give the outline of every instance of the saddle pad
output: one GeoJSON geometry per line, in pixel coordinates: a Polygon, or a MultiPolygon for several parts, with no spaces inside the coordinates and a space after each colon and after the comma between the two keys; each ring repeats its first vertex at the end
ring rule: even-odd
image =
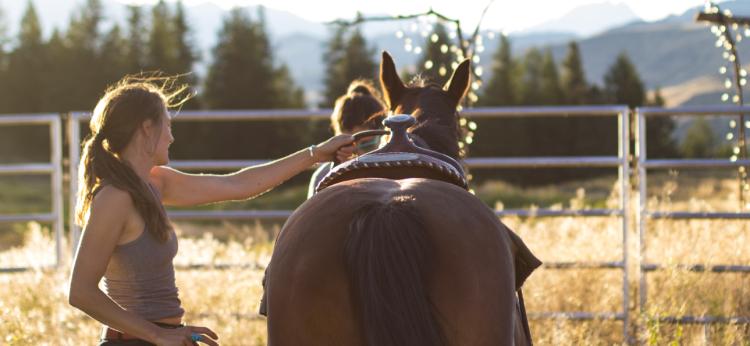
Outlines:
{"type": "Polygon", "coordinates": [[[316,192],[334,184],[344,181],[362,178],[382,178],[393,179],[422,178],[439,180],[454,184],[464,189],[468,189],[468,184],[463,173],[450,164],[432,156],[410,152],[388,152],[384,153],[375,153],[367,154],[334,167],[322,181],[317,185],[316,192]]]}

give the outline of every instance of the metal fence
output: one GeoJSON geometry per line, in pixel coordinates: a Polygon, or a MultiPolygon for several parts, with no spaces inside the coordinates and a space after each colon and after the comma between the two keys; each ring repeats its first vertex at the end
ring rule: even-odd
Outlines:
{"type": "MultiPolygon", "coordinates": [[[[615,216],[621,218],[622,236],[622,260],[607,262],[567,262],[545,263],[547,269],[588,268],[621,270],[623,281],[622,311],[604,313],[551,311],[530,313],[530,318],[586,320],[601,319],[622,321],[625,340],[630,341],[628,304],[628,237],[629,165],[629,112],[626,106],[582,106],[578,107],[523,107],[477,108],[464,111],[463,115],[470,119],[520,117],[613,116],[618,118],[618,152],[616,156],[540,157],[516,157],[512,158],[476,157],[465,159],[468,168],[490,168],[495,169],[518,168],[560,168],[605,167],[618,169],[621,193],[619,209],[558,210],[542,209],[529,210],[525,209],[496,210],[498,216],[508,215],[546,217],[575,216],[600,217],[615,216]]],[[[647,241],[646,221],[650,219],[745,219],[750,218],[750,212],[722,213],[671,211],[652,211],[647,209],[647,170],[703,168],[730,168],[750,165],[750,160],[709,159],[693,160],[662,160],[648,159],[646,155],[646,118],[658,116],[705,115],[733,115],[750,112],[750,107],[720,107],[648,108],[637,108],[636,131],[639,193],[637,220],[640,243],[640,283],[639,310],[645,313],[647,306],[647,273],[665,269],[665,264],[649,262],[646,257],[647,241]]],[[[49,124],[52,155],[50,162],[0,165],[0,174],[51,174],[53,192],[51,213],[20,215],[0,215],[0,222],[40,221],[53,223],[55,232],[57,263],[60,263],[62,227],[62,145],[60,116],[53,114],[0,117],[0,126],[27,124],[49,124]]],[[[330,109],[315,111],[285,110],[183,112],[174,121],[234,121],[327,119],[330,109]]],[[[182,210],[169,212],[173,220],[228,219],[234,220],[263,219],[284,220],[291,214],[292,210],[257,210],[223,211],[182,210]]],[[[80,158],[81,122],[89,119],[88,113],[72,113],[67,115],[67,127],[70,140],[70,191],[75,191],[77,184],[77,163],[80,158]]],[[[214,160],[180,161],[171,161],[172,166],[179,169],[232,170],[265,162],[257,160],[214,160]]],[[[750,323],[750,316],[689,316],[658,316],[659,321],[666,323],[687,323],[708,325],[718,323],[750,323]]],[[[729,264],[709,265],[686,263],[677,266],[689,271],[749,273],[750,266],[729,264]]],[[[76,246],[80,232],[73,222],[73,212],[71,207],[70,222],[71,245],[76,246]]],[[[0,271],[19,271],[25,268],[4,268],[0,271]]],[[[75,203],[74,194],[70,194],[71,206],[75,203]]]]}
{"type": "MultiPolygon", "coordinates": [[[[628,258],[629,154],[630,112],[626,106],[577,106],[573,107],[521,107],[479,108],[464,110],[463,115],[470,119],[521,117],[617,116],[618,154],[610,156],[543,157],[516,157],[512,158],[482,157],[466,158],[465,163],[469,168],[492,169],[523,168],[572,168],[595,167],[613,168],[618,170],[620,192],[620,204],[618,209],[555,210],[547,209],[523,209],[495,210],[498,216],[514,215],[522,217],[552,217],[571,216],[604,217],[615,216],[620,218],[622,231],[622,259],[610,262],[565,262],[545,263],[545,267],[551,269],[587,268],[596,269],[617,269],[622,271],[622,310],[613,312],[533,312],[528,315],[533,319],[606,320],[622,321],[625,341],[632,342],[629,330],[628,258]]],[[[750,107],[715,106],[717,107],[642,108],[636,109],[636,149],[639,190],[637,221],[640,253],[639,278],[639,312],[644,313],[647,308],[647,273],[666,269],[666,264],[649,262],[646,257],[647,243],[647,219],[749,219],[750,213],[666,211],[647,210],[647,170],[750,167],[750,160],[708,159],[647,159],[646,122],[647,117],[672,116],[738,115],[750,113],[750,107]]],[[[51,213],[0,215],[0,223],[36,221],[53,224],[56,244],[56,266],[60,264],[62,254],[63,210],[62,118],[67,118],[67,128],[69,139],[70,191],[76,191],[81,138],[81,122],[89,119],[90,114],[78,112],[61,116],[57,114],[9,115],[0,117],[0,126],[35,125],[49,125],[51,157],[49,162],[36,163],[0,164],[0,175],[27,175],[50,174],[52,188],[51,213]]],[[[203,121],[322,120],[328,117],[330,109],[316,111],[294,110],[220,111],[182,112],[174,121],[203,121]]],[[[172,220],[228,219],[233,220],[263,219],[284,220],[291,214],[292,210],[253,210],[223,211],[181,210],[168,213],[172,220]]],[[[233,170],[265,162],[261,160],[208,160],[186,161],[175,160],[169,164],[176,168],[186,170],[233,170]]],[[[750,324],[750,316],[687,316],[655,316],[662,323],[699,324],[706,326],[719,323],[750,324]]],[[[730,264],[710,265],[683,263],[676,267],[693,272],[737,273],[750,273],[750,266],[730,264]]],[[[74,223],[73,207],[69,210],[71,244],[75,249],[81,232],[74,223]]],[[[29,268],[0,268],[0,272],[24,271],[29,268]]],[[[70,205],[75,205],[75,194],[70,192],[70,205]]]]}
{"type": "Polygon", "coordinates": [[[617,134],[618,142],[618,155],[606,156],[531,157],[499,158],[467,158],[466,162],[470,168],[537,168],[541,169],[566,167],[571,168],[589,168],[593,167],[616,168],[618,172],[618,182],[621,190],[619,208],[615,209],[560,210],[542,209],[533,210],[521,209],[496,211],[497,216],[512,215],[524,217],[530,216],[545,217],[574,216],[600,217],[615,216],[620,218],[622,234],[622,257],[620,261],[606,262],[545,262],[544,267],[550,269],[617,269],[622,271],[622,307],[621,311],[597,313],[580,311],[576,312],[529,312],[529,318],[534,319],[601,320],[613,320],[622,321],[625,342],[630,342],[628,305],[629,307],[629,287],[627,266],[628,260],[628,242],[629,170],[629,149],[630,133],[629,126],[630,112],[627,106],[608,106],[529,107],[476,108],[464,111],[463,115],[469,118],[527,117],[615,116],[618,120],[617,134]]]}
{"type": "MultiPolygon", "coordinates": [[[[0,164],[0,175],[37,175],[42,174],[50,176],[51,184],[51,211],[47,213],[19,214],[10,214],[0,215],[0,223],[32,222],[51,223],[53,228],[55,239],[55,267],[60,265],[62,253],[62,244],[61,239],[63,232],[64,219],[63,212],[63,179],[61,118],[56,114],[26,114],[24,115],[8,115],[0,116],[0,126],[12,126],[27,125],[48,126],[50,137],[50,160],[46,162],[30,162],[11,164],[0,164]]],[[[30,267],[9,267],[0,268],[0,272],[16,272],[28,270],[30,267]]]]}
{"type": "MultiPolygon", "coordinates": [[[[666,264],[649,262],[646,257],[647,245],[647,231],[646,222],[650,219],[750,219],[750,212],[699,212],[677,211],[653,211],[648,209],[647,182],[647,170],[726,168],[750,167],[750,160],[710,159],[648,159],[646,153],[647,146],[646,135],[646,122],[648,117],[673,116],[705,116],[750,114],[750,107],[728,106],[712,106],[708,107],[682,107],[665,109],[661,108],[636,108],[637,120],[637,146],[639,194],[638,205],[638,227],[640,243],[640,270],[639,309],[642,313],[646,313],[648,288],[647,281],[647,273],[667,269],[666,264]]],[[[660,322],[672,324],[704,324],[704,337],[708,340],[708,326],[712,324],[726,323],[745,324],[750,323],[750,316],[736,316],[730,317],[682,315],[684,316],[655,316],[660,322]]],[[[707,265],[691,263],[682,263],[669,267],[695,272],[734,273],[750,273],[750,266],[744,265],[707,265]]],[[[739,130],[744,131],[745,124],[739,124],[739,130]]]]}

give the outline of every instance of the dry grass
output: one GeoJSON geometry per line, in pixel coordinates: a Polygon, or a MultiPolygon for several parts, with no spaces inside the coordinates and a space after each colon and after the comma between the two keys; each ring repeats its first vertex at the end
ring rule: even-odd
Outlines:
{"type": "MultiPolygon", "coordinates": [[[[247,269],[206,269],[177,271],[177,279],[189,323],[208,325],[217,330],[226,345],[265,345],[265,321],[255,316],[261,291],[260,281],[271,254],[271,239],[278,228],[265,225],[224,223],[209,225],[178,225],[182,236],[177,264],[201,263],[216,264],[246,263],[252,265],[247,269]]],[[[745,325],[717,325],[709,327],[707,336],[702,326],[661,324],[656,322],[655,315],[687,315],[750,316],[750,274],[690,273],[674,269],[648,274],[648,308],[641,314],[638,309],[638,239],[631,214],[628,247],[630,255],[629,269],[630,331],[638,334],[640,343],[656,345],[750,345],[750,329],[745,325]]],[[[67,269],[55,271],[37,271],[0,275],[0,344],[17,345],[74,345],[95,343],[99,329],[98,323],[67,305],[65,296],[67,269]]],[[[651,262],[750,265],[750,226],[747,221],[680,221],[660,220],[648,224],[646,259],[651,262]]],[[[590,218],[520,219],[511,217],[503,220],[524,238],[534,252],[544,261],[620,261],[622,254],[621,221],[617,218],[590,218]]],[[[593,269],[559,270],[543,269],[534,273],[524,288],[529,311],[574,311],[613,312],[622,309],[622,271],[615,269],[593,269]]],[[[736,209],[735,181],[726,178],[665,176],[650,181],[651,207],[669,210],[732,210],[736,209]],[[681,191],[680,186],[691,186],[691,192],[681,191]]],[[[622,343],[623,324],[618,321],[575,322],[552,320],[536,320],[531,323],[536,345],[609,345],[622,343]]],[[[54,261],[54,243],[38,225],[30,225],[24,244],[0,253],[0,266],[40,265],[54,261]]],[[[584,186],[564,206],[586,208],[588,204],[584,186]]],[[[605,200],[608,206],[616,206],[617,189],[605,200]]]]}

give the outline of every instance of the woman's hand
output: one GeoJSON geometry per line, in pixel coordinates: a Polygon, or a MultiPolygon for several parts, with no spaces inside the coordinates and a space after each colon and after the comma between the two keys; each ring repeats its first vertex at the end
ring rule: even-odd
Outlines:
{"type": "Polygon", "coordinates": [[[354,147],[351,144],[355,141],[351,135],[342,134],[333,137],[317,145],[312,152],[317,162],[324,162],[333,161],[335,157],[340,162],[345,161],[351,157],[354,151],[354,147]]]}
{"type": "Polygon", "coordinates": [[[155,343],[159,346],[193,346],[201,343],[212,346],[218,346],[217,341],[218,337],[215,332],[206,327],[194,326],[185,326],[185,327],[174,329],[161,329],[158,337],[155,343]],[[199,336],[197,342],[192,340],[193,335],[199,336]]]}

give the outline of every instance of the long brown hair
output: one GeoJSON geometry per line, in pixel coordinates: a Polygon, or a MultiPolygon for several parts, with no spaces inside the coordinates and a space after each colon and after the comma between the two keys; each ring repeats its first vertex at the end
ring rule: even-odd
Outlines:
{"type": "Polygon", "coordinates": [[[163,242],[168,238],[168,231],[171,227],[161,203],[146,181],[140,178],[130,164],[121,157],[121,153],[144,121],[151,120],[156,124],[161,124],[164,108],[177,107],[186,102],[190,95],[184,96],[189,87],[176,85],[177,77],[167,77],[127,76],[119,82],[108,88],[94,109],[90,123],[91,133],[83,143],[82,155],[79,168],[79,179],[76,210],[76,223],[82,226],[87,223],[90,206],[95,194],[105,183],[127,192],[132,199],[134,205],[145,222],[147,230],[163,242]]]}

